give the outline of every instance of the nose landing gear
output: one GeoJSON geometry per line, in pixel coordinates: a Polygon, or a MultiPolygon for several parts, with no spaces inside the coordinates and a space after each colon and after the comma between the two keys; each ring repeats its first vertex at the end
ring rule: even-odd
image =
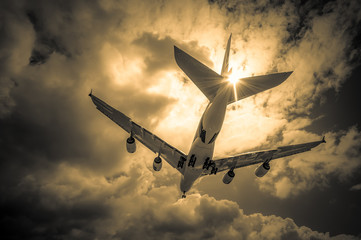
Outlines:
{"type": "Polygon", "coordinates": [[[183,191],[182,198],[186,198],[186,197],[185,193],[187,192],[183,191]]]}

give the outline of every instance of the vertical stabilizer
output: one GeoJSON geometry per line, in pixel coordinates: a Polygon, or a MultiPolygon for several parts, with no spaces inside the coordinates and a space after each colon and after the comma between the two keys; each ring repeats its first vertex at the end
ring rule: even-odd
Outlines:
{"type": "Polygon", "coordinates": [[[230,34],[230,36],[228,40],[226,49],[224,57],[223,65],[222,66],[221,75],[224,76],[228,74],[229,64],[229,59],[230,47],[232,34],[230,34]]]}

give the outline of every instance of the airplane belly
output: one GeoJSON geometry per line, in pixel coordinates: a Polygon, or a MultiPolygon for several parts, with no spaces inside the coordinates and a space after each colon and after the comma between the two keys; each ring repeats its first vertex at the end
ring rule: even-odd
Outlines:
{"type": "Polygon", "coordinates": [[[185,170],[181,180],[180,188],[182,192],[186,192],[187,191],[191,188],[193,184],[201,175],[203,171],[203,165],[205,161],[206,158],[212,158],[214,149],[214,145],[212,144],[204,144],[198,137],[193,144],[189,153],[185,170]],[[193,157],[193,162],[195,158],[195,161],[194,166],[189,165],[190,162],[193,157]]]}

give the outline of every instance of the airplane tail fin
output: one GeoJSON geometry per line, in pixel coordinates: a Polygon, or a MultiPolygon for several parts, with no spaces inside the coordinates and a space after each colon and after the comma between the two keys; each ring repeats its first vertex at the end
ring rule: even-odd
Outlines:
{"type": "Polygon", "coordinates": [[[228,40],[225,53],[222,67],[221,71],[221,75],[224,76],[228,74],[229,74],[228,68],[229,70],[229,63],[230,47],[232,34],[230,34],[230,36],[228,40]]]}
{"type": "Polygon", "coordinates": [[[174,51],[175,59],[178,65],[183,71],[203,93],[208,98],[211,103],[220,89],[228,88],[234,92],[229,98],[227,102],[229,104],[277,86],[287,79],[293,72],[285,72],[266,75],[242,78],[236,83],[232,84],[226,79],[231,70],[228,72],[229,64],[228,65],[231,39],[232,35],[230,35],[228,42],[220,75],[179,48],[174,45],[174,51]]]}

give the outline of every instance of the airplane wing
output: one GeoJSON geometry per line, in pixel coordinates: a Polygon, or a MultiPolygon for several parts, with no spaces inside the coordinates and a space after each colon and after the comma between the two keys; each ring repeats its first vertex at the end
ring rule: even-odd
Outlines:
{"type": "Polygon", "coordinates": [[[96,106],[97,109],[126,131],[128,133],[132,132],[134,138],[136,139],[149,149],[155,153],[160,153],[160,156],[168,162],[171,166],[175,168],[183,174],[184,168],[181,169],[177,168],[178,161],[182,158],[188,158],[184,153],[167,143],[163,140],[152,133],[131,120],[130,118],[123,114],[92,94],[91,92],[89,95],[96,106]]]}
{"type": "MultiPolygon", "coordinates": [[[[231,157],[215,160],[214,161],[218,170],[217,172],[227,171],[226,170],[239,168],[264,162],[268,159],[268,161],[296,154],[308,151],[322,143],[326,142],[323,136],[323,140],[312,142],[294,145],[284,146],[274,149],[258,151],[250,152],[231,157]]],[[[206,172],[203,174],[205,175],[209,174],[210,170],[206,172]]]]}

